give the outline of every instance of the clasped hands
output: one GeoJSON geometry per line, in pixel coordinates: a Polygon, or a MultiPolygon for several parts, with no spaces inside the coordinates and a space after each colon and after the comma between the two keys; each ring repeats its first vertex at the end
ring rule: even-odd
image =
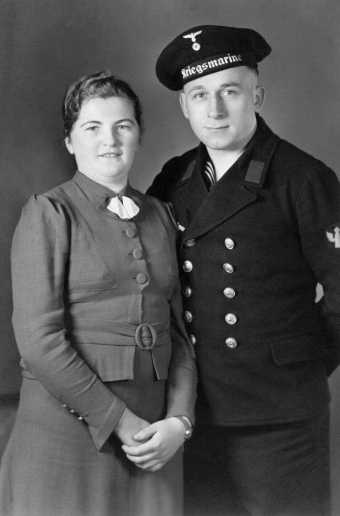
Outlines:
{"type": "Polygon", "coordinates": [[[141,469],[153,472],[160,470],[172,457],[182,445],[184,441],[185,428],[179,419],[175,417],[171,417],[163,419],[151,424],[145,420],[137,416],[126,407],[116,428],[115,433],[123,443],[122,448],[128,459],[141,469]]]}

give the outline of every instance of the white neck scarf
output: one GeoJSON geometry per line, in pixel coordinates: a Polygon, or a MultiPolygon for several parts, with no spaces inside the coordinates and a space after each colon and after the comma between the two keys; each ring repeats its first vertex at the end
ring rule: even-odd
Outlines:
{"type": "Polygon", "coordinates": [[[134,217],[139,213],[140,209],[138,205],[136,204],[134,200],[127,196],[124,195],[120,196],[115,196],[111,198],[106,208],[120,217],[120,218],[125,220],[130,219],[134,217]]]}

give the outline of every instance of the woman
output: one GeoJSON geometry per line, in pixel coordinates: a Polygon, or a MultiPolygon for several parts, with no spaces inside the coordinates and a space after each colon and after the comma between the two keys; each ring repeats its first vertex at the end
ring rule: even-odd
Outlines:
{"type": "Polygon", "coordinates": [[[71,86],[65,96],[63,110],[66,148],[74,155],[78,170],[71,180],[42,195],[34,195],[25,206],[14,236],[12,251],[13,323],[18,347],[22,358],[23,380],[17,419],[3,459],[0,478],[0,512],[2,516],[175,516],[181,513],[181,447],[192,418],[195,393],[195,369],[192,353],[183,328],[175,253],[175,228],[164,206],[154,199],[132,189],[128,182],[128,175],[139,146],[141,131],[141,110],[139,100],[128,85],[106,71],[82,78],[71,86]]]}

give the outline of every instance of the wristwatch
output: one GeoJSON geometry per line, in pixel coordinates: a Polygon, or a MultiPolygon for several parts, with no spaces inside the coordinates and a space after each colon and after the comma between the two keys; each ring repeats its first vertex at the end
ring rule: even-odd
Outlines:
{"type": "Polygon", "coordinates": [[[191,438],[193,431],[193,426],[189,418],[190,417],[188,417],[184,415],[177,415],[173,417],[175,417],[181,421],[183,425],[185,430],[184,435],[184,439],[187,440],[191,438]]]}

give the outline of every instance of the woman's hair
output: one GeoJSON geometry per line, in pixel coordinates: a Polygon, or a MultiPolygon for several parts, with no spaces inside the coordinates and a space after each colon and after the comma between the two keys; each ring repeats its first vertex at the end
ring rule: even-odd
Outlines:
{"type": "Polygon", "coordinates": [[[117,78],[108,70],[106,70],[83,76],[78,80],[71,84],[66,93],[63,101],[62,112],[64,127],[64,136],[68,137],[75,122],[77,121],[83,102],[95,98],[106,98],[116,96],[128,98],[132,102],[135,118],[141,131],[143,129],[141,104],[139,99],[127,82],[117,78]]]}

